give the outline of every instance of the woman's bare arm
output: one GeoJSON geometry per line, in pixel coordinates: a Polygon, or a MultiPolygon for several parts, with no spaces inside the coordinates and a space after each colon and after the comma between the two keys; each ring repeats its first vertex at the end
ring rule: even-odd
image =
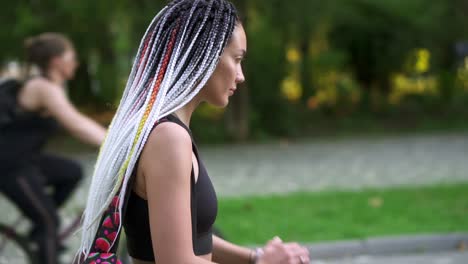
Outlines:
{"type": "Polygon", "coordinates": [[[151,133],[141,155],[138,169],[144,178],[146,187],[146,194],[148,201],[151,236],[157,264],[206,264],[211,262],[202,258],[195,256],[192,243],[192,233],[190,199],[190,189],[192,161],[192,149],[191,138],[185,129],[176,124],[168,122],[159,125],[151,133]]]}
{"type": "Polygon", "coordinates": [[[247,248],[236,245],[222,239],[214,235],[213,236],[213,261],[224,264],[249,264],[254,253],[252,249],[247,248]]]}
{"type": "Polygon", "coordinates": [[[47,81],[38,79],[40,80],[31,80],[28,85],[34,86],[34,94],[37,99],[39,109],[44,109],[49,113],[68,131],[74,136],[84,142],[93,145],[100,146],[104,140],[106,132],[106,129],[96,122],[78,111],[69,100],[63,88],[47,81]]]}

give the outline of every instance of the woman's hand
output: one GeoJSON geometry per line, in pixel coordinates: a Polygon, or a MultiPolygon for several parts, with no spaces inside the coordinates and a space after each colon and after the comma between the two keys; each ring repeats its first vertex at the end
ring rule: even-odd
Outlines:
{"type": "Polygon", "coordinates": [[[308,249],[294,242],[290,243],[283,243],[279,237],[275,237],[267,243],[265,247],[263,247],[263,254],[260,254],[256,262],[258,264],[309,264],[310,262],[309,253],[308,249]]]}

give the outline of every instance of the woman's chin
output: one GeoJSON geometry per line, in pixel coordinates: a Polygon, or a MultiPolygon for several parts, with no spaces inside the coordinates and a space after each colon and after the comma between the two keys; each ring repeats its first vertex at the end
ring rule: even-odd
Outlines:
{"type": "Polygon", "coordinates": [[[229,103],[229,99],[228,97],[226,98],[220,99],[219,101],[211,103],[211,105],[212,105],[219,108],[225,108],[229,103]]]}
{"type": "Polygon", "coordinates": [[[224,100],[224,102],[218,107],[224,108],[228,106],[229,102],[229,97],[224,100]]]}

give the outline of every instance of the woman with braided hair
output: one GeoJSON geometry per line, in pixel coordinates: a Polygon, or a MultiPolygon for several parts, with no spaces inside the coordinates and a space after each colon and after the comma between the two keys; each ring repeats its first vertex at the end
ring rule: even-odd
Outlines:
{"type": "Polygon", "coordinates": [[[227,105],[230,97],[244,80],[241,63],[246,53],[246,35],[234,6],[226,0],[177,0],[171,2],[159,12],[150,24],[142,40],[124,93],[97,160],[84,216],[82,241],[79,255],[87,258],[87,263],[98,263],[110,258],[109,252],[114,252],[123,225],[127,236],[128,251],[136,264],[155,263],[159,264],[250,263],[309,263],[308,250],[295,243],[284,243],[277,237],[261,249],[252,250],[232,244],[214,235],[211,230],[217,214],[217,198],[212,184],[189,129],[191,115],[202,101],[222,108],[227,105]]]}

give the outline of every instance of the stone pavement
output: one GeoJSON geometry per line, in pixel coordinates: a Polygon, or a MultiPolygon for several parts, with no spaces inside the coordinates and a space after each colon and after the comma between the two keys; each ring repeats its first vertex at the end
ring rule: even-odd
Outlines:
{"type": "Polygon", "coordinates": [[[468,264],[468,252],[439,252],[437,253],[426,253],[406,255],[380,256],[360,256],[348,258],[343,258],[336,260],[315,260],[310,263],[313,264],[468,264]]]}
{"type": "MultiPolygon", "coordinates": [[[[468,181],[468,134],[460,133],[456,134],[445,134],[397,136],[374,138],[316,140],[262,144],[219,146],[199,146],[203,158],[218,194],[222,196],[234,196],[289,192],[302,190],[313,191],[328,189],[356,189],[368,187],[383,187],[431,184],[468,181]]],[[[87,169],[89,174],[92,170],[92,165],[95,159],[95,152],[76,156],[87,169]]]]}
{"type": "Polygon", "coordinates": [[[464,264],[468,263],[468,233],[455,233],[451,234],[435,234],[404,236],[392,236],[333,242],[317,243],[307,245],[310,251],[313,260],[312,264],[392,264],[410,263],[445,264],[464,264]]]}

